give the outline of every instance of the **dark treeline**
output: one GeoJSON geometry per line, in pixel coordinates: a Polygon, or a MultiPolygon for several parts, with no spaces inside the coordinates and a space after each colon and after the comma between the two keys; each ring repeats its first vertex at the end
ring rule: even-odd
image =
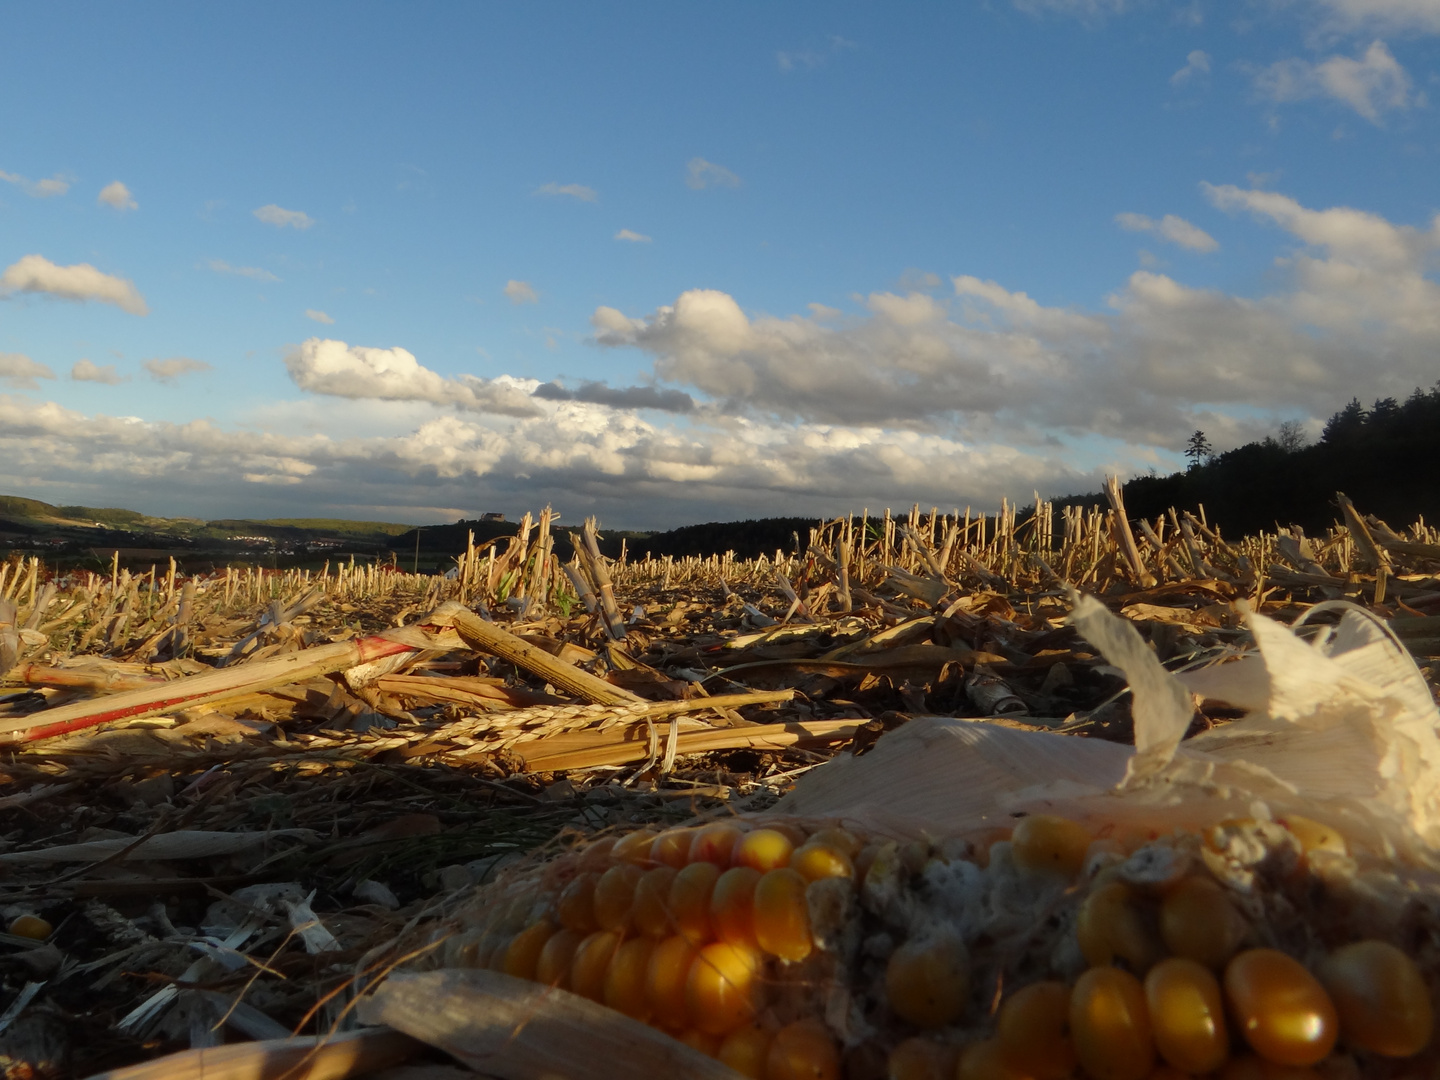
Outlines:
{"type": "MultiPolygon", "coordinates": [[[[1322,533],[1340,517],[1333,503],[1336,490],[1345,492],[1363,513],[1375,514],[1399,530],[1423,515],[1429,524],[1440,520],[1440,488],[1435,467],[1440,458],[1440,383],[1428,390],[1417,389],[1402,403],[1393,398],[1378,399],[1368,410],[1356,398],[1329,419],[1318,442],[1307,446],[1290,431],[1210,457],[1170,476],[1138,476],[1123,486],[1129,516],[1154,518],[1170,507],[1192,510],[1203,502],[1208,519],[1230,535],[1242,535],[1296,523],[1313,535],[1322,533]]],[[[1103,496],[1087,496],[1067,502],[1104,502],[1103,496]]]]}
{"type": "Polygon", "coordinates": [[[731,522],[715,522],[686,526],[649,536],[631,543],[630,552],[643,556],[647,551],[654,557],[708,556],[733,551],[738,559],[755,558],[762,554],[773,556],[777,549],[793,554],[796,549],[795,537],[799,537],[800,551],[808,543],[810,530],[820,524],[820,519],[811,517],[782,517],[731,522]]]}
{"type": "MultiPolygon", "coordinates": [[[[793,553],[797,534],[802,546],[808,541],[809,531],[819,523],[818,518],[777,518],[698,524],[656,533],[599,529],[599,547],[604,556],[618,558],[623,544],[629,557],[642,558],[648,553],[655,557],[707,556],[733,551],[738,558],[747,559],[764,554],[773,555],[777,548],[793,553]]],[[[478,548],[499,541],[503,549],[505,539],[517,535],[517,523],[462,519],[454,523],[421,527],[395,537],[389,545],[403,564],[405,555],[418,551],[421,556],[439,554],[454,555],[464,551],[471,532],[478,548]]],[[[560,521],[553,528],[555,553],[564,561],[572,556],[569,532],[580,527],[560,521]]]]}

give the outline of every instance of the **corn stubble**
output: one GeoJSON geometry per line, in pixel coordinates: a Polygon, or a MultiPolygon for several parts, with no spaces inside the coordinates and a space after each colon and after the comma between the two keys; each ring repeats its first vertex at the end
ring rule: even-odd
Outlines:
{"type": "Polygon", "coordinates": [[[1440,895],[1435,883],[1398,874],[1384,855],[1350,850],[1340,836],[1310,821],[1228,820],[1204,830],[1158,836],[1031,814],[1004,836],[994,830],[932,842],[867,836],[831,823],[756,819],[605,838],[494,885],[450,927],[433,960],[445,966],[486,967],[576,993],[654,1026],[749,1077],[921,1080],[1146,1080],[1198,1076],[1243,1080],[1432,1077],[1440,1066],[1432,1041],[1440,895]]]}

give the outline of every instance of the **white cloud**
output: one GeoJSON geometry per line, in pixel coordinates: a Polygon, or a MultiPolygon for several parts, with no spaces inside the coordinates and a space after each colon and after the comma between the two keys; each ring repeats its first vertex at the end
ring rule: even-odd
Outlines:
{"type": "Polygon", "coordinates": [[[727,293],[696,289],[641,319],[602,306],[591,317],[599,344],[647,351],[661,384],[692,389],[714,400],[699,409],[784,421],[969,431],[974,439],[994,430],[1022,445],[1039,445],[1049,434],[1101,435],[1135,446],[1178,449],[1180,435],[1202,426],[1221,446],[1265,435],[1245,410],[1304,409],[1323,417],[1354,395],[1399,396],[1434,381],[1434,357],[1440,353],[1440,285],[1425,274],[1440,248],[1440,217],[1423,229],[1394,224],[1348,207],[1312,210],[1277,192],[1206,186],[1205,193],[1220,209],[1248,211],[1289,231],[1302,245],[1275,264],[1286,286],[1254,299],[1193,287],[1154,271],[1138,271],[1110,295],[1108,312],[1094,314],[1047,306],[1025,294],[967,274],[954,278],[955,297],[948,301],[922,293],[869,295],[860,314],[750,315],[727,293]]]}
{"type": "Polygon", "coordinates": [[[295,385],[310,392],[345,398],[402,401],[424,401],[470,411],[522,417],[540,415],[541,409],[529,396],[538,384],[535,380],[518,380],[505,376],[490,381],[465,374],[452,380],[420,365],[414,355],[405,349],[351,346],[343,341],[311,338],[289,352],[284,361],[295,385]]]}
{"type": "Polygon", "coordinates": [[[34,381],[38,378],[54,379],[54,373],[48,366],[20,353],[0,352],[0,381],[19,388],[32,389],[39,385],[34,381]]]}
{"type": "Polygon", "coordinates": [[[69,300],[82,301],[92,300],[113,304],[132,314],[147,315],[148,308],[143,298],[131,281],[103,273],[88,263],[60,266],[37,254],[28,254],[7,268],[0,278],[0,292],[25,292],[46,294],[69,300]]]}
{"type": "Polygon", "coordinates": [[[1356,59],[1335,55],[1314,64],[1297,58],[1279,61],[1257,73],[1255,84],[1261,94],[1276,102],[1292,102],[1317,97],[1327,97],[1343,102],[1372,123],[1379,124],[1383,111],[1408,108],[1412,104],[1410,77],[1382,41],[1375,40],[1356,59]]]}
{"type": "Polygon", "coordinates": [[[138,208],[138,204],[125,184],[117,180],[109,184],[102,189],[97,197],[97,203],[108,205],[120,212],[132,211],[138,208]]]}
{"type": "Polygon", "coordinates": [[[354,517],[334,507],[397,508],[378,517],[415,520],[408,507],[532,508],[549,502],[576,518],[593,511],[614,524],[677,525],[709,514],[733,517],[831,511],[907,503],[996,505],[1004,494],[1095,490],[1100,475],[1067,466],[1057,450],[1034,453],[926,433],[817,426],[776,426],[732,419],[675,427],[652,424],[632,412],[576,401],[546,403],[542,414],[516,419],[438,416],[401,435],[342,437],[225,430],[204,419],[181,425],[83,415],[58,405],[0,396],[0,488],[40,490],[49,485],[76,493],[105,492],[108,500],[133,504],[152,501],[161,487],[189,513],[233,513],[241,506],[272,507],[271,515],[294,516],[300,507],[354,517]]]}
{"type": "Polygon", "coordinates": [[[555,182],[548,182],[535,190],[534,195],[560,196],[569,197],[585,202],[598,202],[598,193],[592,188],[579,184],[559,184],[555,182]]]}
{"type": "Polygon", "coordinates": [[[1211,70],[1211,57],[1205,52],[1201,50],[1193,50],[1187,56],[1187,63],[1170,77],[1171,84],[1178,86],[1185,83],[1198,74],[1209,74],[1211,70]]]}
{"type": "Polygon", "coordinates": [[[208,268],[217,273],[239,276],[262,282],[280,282],[280,278],[271,272],[262,268],[243,266],[232,266],[223,260],[215,259],[209,259],[207,263],[208,268]]]}
{"type": "Polygon", "coordinates": [[[268,204],[253,211],[254,218],[278,228],[291,227],[298,230],[308,230],[314,223],[314,219],[302,211],[284,209],[275,204],[268,204]]]}
{"type": "Polygon", "coordinates": [[[212,370],[212,365],[203,361],[186,357],[174,357],[163,359],[152,359],[144,362],[141,366],[155,381],[169,384],[188,374],[212,370]]]}
{"type": "Polygon", "coordinates": [[[312,309],[306,309],[304,314],[308,318],[318,323],[329,325],[333,325],[336,320],[323,311],[312,309]]]}
{"type": "Polygon", "coordinates": [[[614,235],[614,239],[617,240],[639,243],[648,243],[652,242],[652,237],[631,230],[627,228],[623,228],[614,235]]]}
{"type": "Polygon", "coordinates": [[[696,191],[711,187],[739,187],[742,180],[729,169],[696,156],[687,163],[686,185],[696,191]]]}
{"type": "Polygon", "coordinates": [[[0,170],[0,181],[8,182],[18,187],[28,195],[35,198],[49,198],[63,195],[67,193],[72,183],[71,179],[58,173],[53,177],[32,182],[24,176],[0,170]]]}
{"type": "Polygon", "coordinates": [[[69,376],[73,381],[92,382],[107,385],[115,385],[127,381],[126,377],[119,375],[115,365],[97,365],[87,358],[82,358],[73,365],[69,376]]]}
{"type": "Polygon", "coordinates": [[[510,279],[501,291],[514,305],[538,303],[539,297],[537,291],[527,282],[514,279],[510,279]]]}
{"type": "Polygon", "coordinates": [[[1209,234],[1178,216],[1166,214],[1159,222],[1141,214],[1126,212],[1116,215],[1115,222],[1128,231],[1149,232],[1189,250],[1208,253],[1217,250],[1220,245],[1209,234]]]}
{"type": "Polygon", "coordinates": [[[1328,11],[1333,28],[1349,31],[1440,33],[1440,3],[1435,0],[1316,0],[1318,6],[1328,11]]]}

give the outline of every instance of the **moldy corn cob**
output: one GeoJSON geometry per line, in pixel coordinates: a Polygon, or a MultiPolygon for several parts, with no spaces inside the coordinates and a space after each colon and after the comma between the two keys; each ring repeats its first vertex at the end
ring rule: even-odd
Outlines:
{"type": "Polygon", "coordinates": [[[1440,972],[1440,885],[1396,872],[1390,859],[1351,850],[1338,833],[1303,817],[1234,819],[1162,836],[1032,813],[1007,830],[989,829],[933,842],[868,836],[833,822],[759,818],[603,838],[490,888],[438,951],[443,966],[487,967],[578,993],[655,1026],[748,1076],[917,1080],[1143,1080],[1193,1076],[1241,1079],[1431,1078],[1440,1074],[1431,1028],[1440,972]]]}

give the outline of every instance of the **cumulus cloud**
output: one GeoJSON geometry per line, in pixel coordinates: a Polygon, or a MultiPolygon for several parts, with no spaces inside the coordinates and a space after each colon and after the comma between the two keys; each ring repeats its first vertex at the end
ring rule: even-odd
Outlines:
{"type": "Polygon", "coordinates": [[[153,359],[143,362],[142,367],[154,381],[169,384],[176,382],[179,378],[188,374],[212,370],[212,365],[201,360],[185,357],[161,358],[153,359]]]}
{"type": "Polygon", "coordinates": [[[74,301],[95,301],[113,304],[132,314],[147,315],[148,308],[143,298],[131,281],[103,273],[88,263],[60,266],[37,254],[28,254],[7,268],[0,278],[0,292],[21,292],[45,294],[74,301]]]}
{"type": "Polygon", "coordinates": [[[686,185],[692,189],[701,190],[711,187],[739,187],[742,180],[729,169],[699,157],[694,157],[687,164],[686,185]]]}
{"type": "Polygon", "coordinates": [[[1277,192],[1206,185],[1203,192],[1220,210],[1248,212],[1285,230],[1298,243],[1276,262],[1284,287],[1255,299],[1192,287],[1161,273],[1140,270],[1114,290],[1100,314],[1048,306],[1020,291],[966,274],[953,279],[954,298],[877,293],[862,299],[859,313],[776,316],[746,313],[732,295],[695,289],[640,319],[603,306],[591,316],[598,344],[647,351],[662,384],[696,389],[733,415],[808,423],[893,426],[916,430],[1004,431],[1019,443],[1039,443],[1050,433],[1103,435],[1131,444],[1178,450],[1181,435],[1199,427],[1237,442],[1265,434],[1238,417],[1244,409],[1306,409],[1323,416],[1355,395],[1400,395],[1434,381],[1434,357],[1440,353],[1440,286],[1425,273],[1440,248],[1440,218],[1419,229],[1348,208],[1310,209],[1277,192]]]}
{"type": "Polygon", "coordinates": [[[422,366],[407,349],[352,346],[343,341],[311,338],[286,354],[285,362],[291,378],[299,388],[315,393],[344,398],[401,401],[424,401],[470,411],[524,417],[540,415],[542,410],[530,397],[537,383],[503,376],[490,381],[466,374],[452,380],[422,366]]]}
{"type": "Polygon", "coordinates": [[[344,437],[227,430],[207,421],[173,424],[85,415],[58,405],[0,396],[0,486],[64,485],[67,490],[104,491],[111,500],[138,502],[161,486],[191,511],[235,512],[236,506],[270,506],[276,515],[293,516],[299,508],[396,507],[387,517],[404,521],[413,507],[529,508],[550,503],[579,518],[593,511],[614,524],[665,526],[719,516],[821,513],[919,500],[928,505],[995,506],[1002,495],[1095,490],[1100,476],[1066,464],[1055,450],[1033,453],[936,434],[812,426],[778,426],[735,420],[681,429],[649,423],[634,413],[576,401],[549,404],[544,415],[528,418],[480,418],[446,414],[400,435],[344,437]]]}
{"type": "Polygon", "coordinates": [[[110,206],[118,211],[125,212],[138,209],[138,204],[125,184],[117,180],[107,185],[102,189],[97,197],[97,203],[110,206]]]}
{"type": "Polygon", "coordinates": [[[614,235],[614,239],[617,240],[639,243],[648,243],[652,242],[652,237],[631,230],[627,228],[623,228],[614,235]]]}
{"type": "Polygon", "coordinates": [[[37,387],[36,378],[52,379],[56,376],[48,366],[20,353],[0,352],[0,381],[18,388],[32,389],[37,387]]]}
{"type": "Polygon", "coordinates": [[[52,177],[33,182],[21,175],[0,170],[0,180],[15,185],[28,195],[35,198],[49,198],[66,194],[71,186],[71,179],[59,173],[52,177]]]}
{"type": "Polygon", "coordinates": [[[314,223],[314,219],[302,211],[284,209],[275,204],[268,204],[253,211],[253,216],[262,222],[272,225],[278,228],[290,227],[299,230],[309,229],[314,223]]]}
{"type": "Polygon", "coordinates": [[[318,323],[329,325],[334,325],[335,319],[323,311],[315,309],[306,309],[304,313],[306,317],[318,323]]]}
{"type": "Polygon", "coordinates": [[[585,202],[598,202],[598,193],[592,188],[579,184],[561,184],[554,182],[548,182],[535,190],[534,195],[559,196],[569,197],[585,202]]]}
{"type": "Polygon", "coordinates": [[[554,401],[580,401],[622,409],[653,409],[676,413],[689,413],[695,409],[695,402],[688,394],[677,390],[664,390],[646,386],[613,388],[602,382],[586,381],[573,391],[556,382],[542,383],[533,392],[534,397],[554,401]]]}
{"type": "Polygon", "coordinates": [[[510,279],[501,291],[514,305],[538,303],[539,297],[537,292],[529,282],[514,279],[510,279]]]}
{"type": "Polygon", "coordinates": [[[82,358],[73,365],[70,374],[71,381],[92,382],[107,385],[115,385],[127,381],[126,377],[119,375],[115,365],[97,365],[87,358],[82,358]]]}
{"type": "Polygon", "coordinates": [[[1384,111],[1408,108],[1412,103],[1410,77],[1381,40],[1375,40],[1356,58],[1335,55],[1315,63],[1293,58],[1276,62],[1258,73],[1255,80],[1256,89],[1264,96],[1279,103],[1298,101],[1317,97],[1326,97],[1343,102],[1372,123],[1379,124],[1384,111]]]}
{"type": "Polygon", "coordinates": [[[215,259],[210,259],[207,263],[208,268],[217,273],[239,276],[262,282],[280,282],[280,278],[271,272],[260,267],[232,266],[223,260],[215,259]]]}
{"type": "Polygon", "coordinates": [[[1187,56],[1187,63],[1170,77],[1171,84],[1178,86],[1184,84],[1197,75],[1202,74],[1209,74],[1211,70],[1211,56],[1202,50],[1193,50],[1187,56]]]}
{"type": "Polygon", "coordinates": [[[1139,213],[1124,212],[1116,215],[1115,222],[1128,231],[1149,232],[1189,250],[1208,253],[1217,250],[1220,245],[1208,233],[1178,216],[1166,214],[1159,222],[1139,213]]]}

